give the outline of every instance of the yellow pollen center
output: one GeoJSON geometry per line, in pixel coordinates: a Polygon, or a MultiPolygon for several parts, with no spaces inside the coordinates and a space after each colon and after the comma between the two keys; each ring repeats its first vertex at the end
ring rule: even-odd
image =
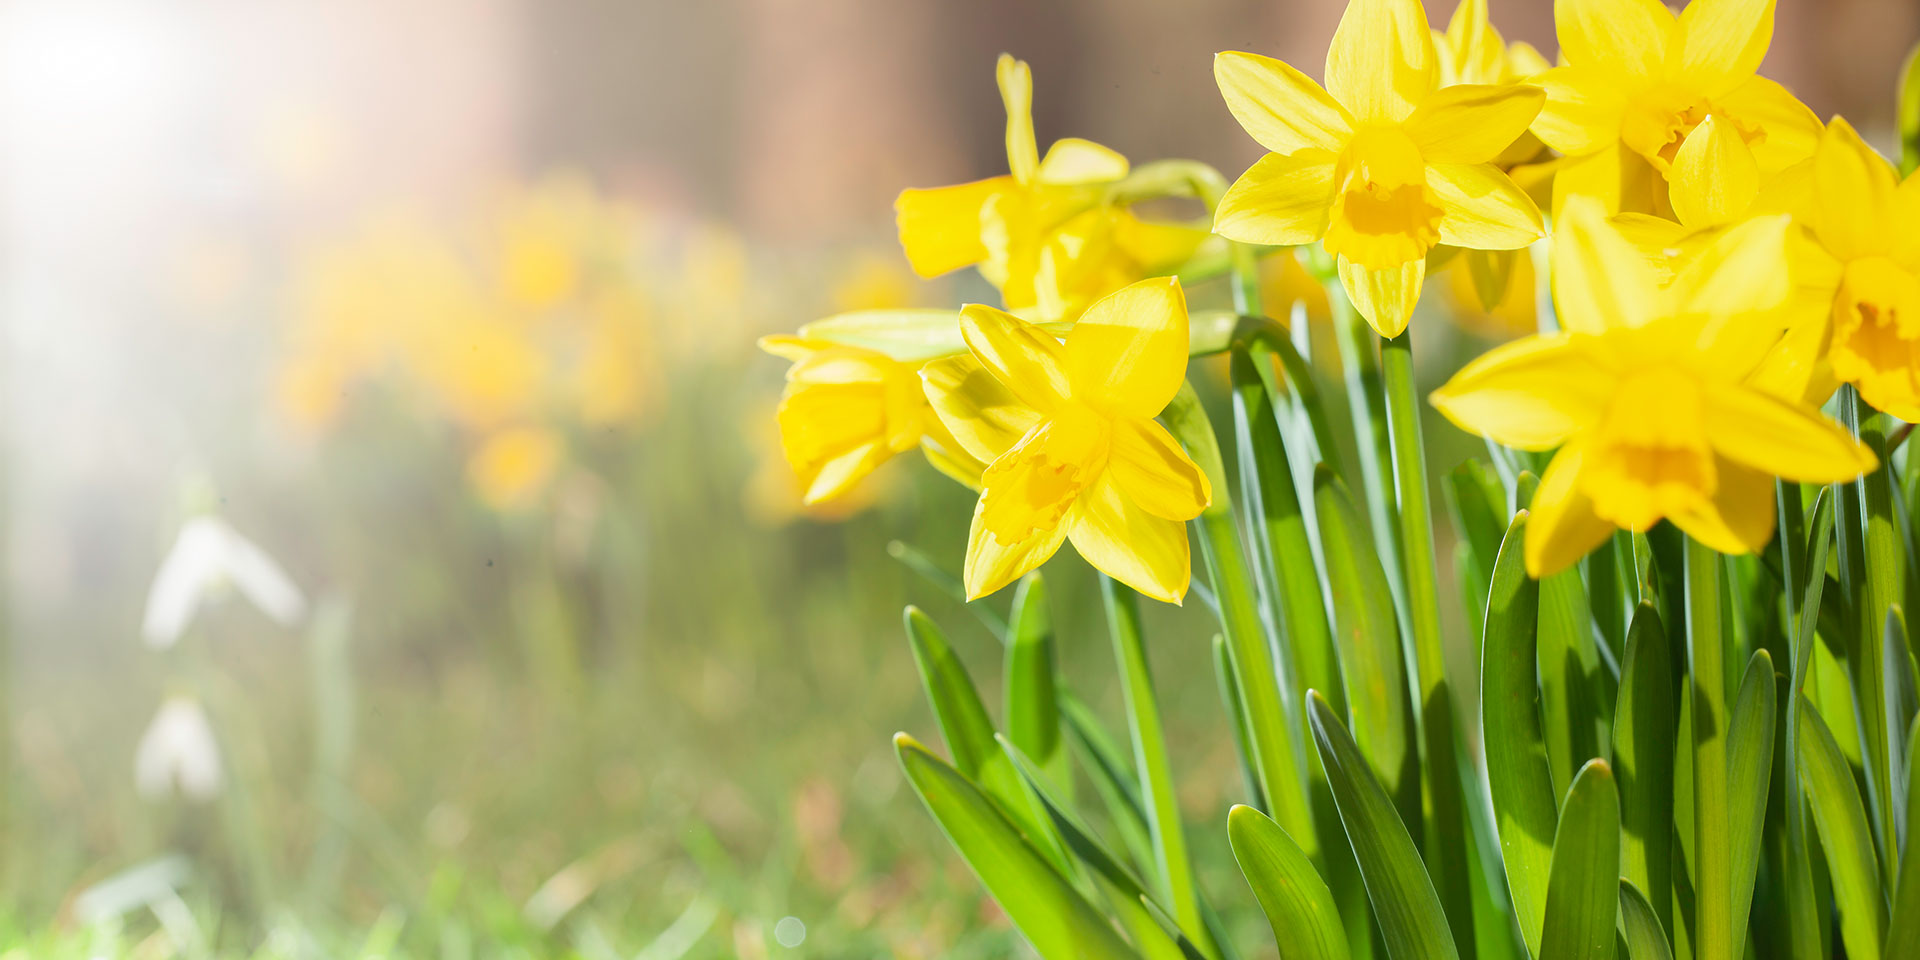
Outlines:
{"type": "Polygon", "coordinates": [[[1082,490],[1105,469],[1109,448],[1110,425],[1103,417],[1078,404],[1069,404],[1028,433],[1018,444],[988,467],[982,478],[980,521],[1000,544],[1017,544],[1057,527],[1082,490]]]}
{"type": "Polygon", "coordinates": [[[1397,127],[1370,127],[1358,132],[1337,161],[1336,178],[1339,188],[1324,245],[1328,251],[1369,268],[1389,268],[1423,257],[1439,240],[1439,222],[1443,211],[1427,186],[1425,160],[1412,139],[1397,127]]]}
{"type": "Polygon", "coordinates": [[[1717,471],[1705,431],[1699,387],[1693,379],[1671,368],[1657,368],[1637,375],[1624,383],[1601,423],[1596,441],[1589,451],[1590,467],[1582,474],[1582,486],[1598,516],[1625,529],[1644,532],[1664,517],[1689,511],[1710,499],[1717,488],[1717,471]]]}

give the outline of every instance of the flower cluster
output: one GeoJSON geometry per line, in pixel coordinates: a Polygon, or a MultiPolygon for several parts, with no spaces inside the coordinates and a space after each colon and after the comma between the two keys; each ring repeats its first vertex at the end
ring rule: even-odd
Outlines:
{"type": "Polygon", "coordinates": [[[1065,138],[1040,155],[1031,124],[1032,77],[1026,64],[1003,56],[997,74],[1007,113],[1008,174],[956,186],[902,192],[896,210],[907,261],[924,277],[972,266],[1001,293],[998,307],[840,315],[762,344],[794,364],[778,415],[785,450],[813,502],[842,495],[883,460],[918,446],[945,472],[979,490],[964,572],[970,598],[993,592],[1044,561],[1067,539],[1100,570],[1150,596],[1178,603],[1188,583],[1189,552],[1181,523],[1206,511],[1216,492],[1195,457],[1154,421],[1179,392],[1190,344],[1183,282],[1205,277],[1208,245],[1199,229],[1142,218],[1131,205],[1163,195],[1198,196],[1212,208],[1211,232],[1251,259],[1315,244],[1329,284],[1385,342],[1406,336],[1430,268],[1451,263],[1489,311],[1505,304],[1538,331],[1479,358],[1431,397],[1451,422],[1517,451],[1556,451],[1534,497],[1525,557],[1534,577],[1566,569],[1617,530],[1645,531],[1664,520],[1726,554],[1759,551],[1773,535],[1773,479],[1826,484],[1874,470],[1876,456],[1818,409],[1842,382],[1878,409],[1908,419],[1920,414],[1920,178],[1904,181],[1838,117],[1825,128],[1786,88],[1757,74],[1773,34],[1774,0],[1693,0],[1677,15],[1657,0],[1556,0],[1560,66],[1499,35],[1482,0],[1464,0],[1444,33],[1431,30],[1420,0],[1350,0],[1317,81],[1294,65],[1248,52],[1219,53],[1213,71],[1228,112],[1268,153],[1225,189],[1136,170],[1110,148],[1065,138]],[[1551,290],[1552,315],[1533,314],[1535,278],[1551,290]]]}

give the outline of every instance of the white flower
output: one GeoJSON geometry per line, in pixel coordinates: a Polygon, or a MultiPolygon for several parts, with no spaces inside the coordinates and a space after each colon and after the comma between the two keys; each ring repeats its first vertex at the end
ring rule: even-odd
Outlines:
{"type": "Polygon", "coordinates": [[[274,621],[290,626],[305,616],[306,600],[281,567],[267,554],[217,517],[203,516],[189,521],[182,529],[175,544],[158,571],[150,589],[142,631],[147,644],[157,649],[169,648],[178,640],[203,602],[231,585],[274,621]]]}
{"type": "Polygon", "coordinates": [[[140,794],[150,799],[163,799],[176,788],[187,799],[199,801],[211,799],[220,791],[224,777],[220,752],[206,714],[198,702],[191,697],[173,696],[165,700],[139,742],[135,760],[135,783],[140,794]]]}

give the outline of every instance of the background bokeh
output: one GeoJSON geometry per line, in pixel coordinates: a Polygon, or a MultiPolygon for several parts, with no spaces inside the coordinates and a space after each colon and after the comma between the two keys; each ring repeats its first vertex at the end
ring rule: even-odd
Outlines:
{"type": "MultiPolygon", "coordinates": [[[[1248,49],[1316,68],[1342,5],[1337,0],[964,2],[873,0],[330,0],[13,0],[0,16],[0,397],[4,397],[5,855],[0,860],[0,956],[154,955],[681,956],[1004,956],[1015,941],[900,783],[886,736],[929,728],[897,616],[914,601],[951,626],[971,669],[997,690],[995,642],[965,612],[887,555],[897,539],[957,568],[970,496],[910,457],[832,510],[803,512],[772,436],[781,367],[752,341],[840,309],[953,303],[992,292],[972,277],[914,281],[891,240],[891,200],[898,189],[977,179],[1005,167],[992,58],[1007,50],[1033,63],[1040,140],[1083,135],[1141,160],[1188,155],[1235,174],[1259,154],[1222,107],[1209,72],[1214,51],[1248,49]],[[312,604],[298,623],[278,624],[234,596],[212,599],[176,647],[156,651],[139,634],[150,581],[186,520],[216,514],[281,562],[312,604]],[[212,799],[141,796],[132,772],[142,732],[170,694],[205,705],[227,773],[212,799]]],[[[1768,70],[1824,116],[1842,111],[1872,137],[1891,123],[1894,70],[1920,25],[1911,0],[1783,0],[1768,70]]],[[[1149,623],[1190,816],[1211,824],[1238,786],[1212,687],[1204,613],[1158,609],[1149,623]]],[[[1114,704],[1091,574],[1066,556],[1054,564],[1066,675],[1099,707],[1114,704]]],[[[1497,25],[1552,52],[1549,2],[1494,0],[1497,25]]],[[[1230,871],[1203,878],[1230,903],[1245,899],[1230,871]]],[[[1219,862],[1219,831],[1199,830],[1203,851],[1219,862]]]]}

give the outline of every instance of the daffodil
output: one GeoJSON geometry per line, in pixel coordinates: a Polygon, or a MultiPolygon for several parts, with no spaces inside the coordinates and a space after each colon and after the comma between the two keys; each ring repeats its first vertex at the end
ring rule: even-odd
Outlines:
{"type": "Polygon", "coordinates": [[[486,438],[469,460],[468,469],[469,478],[481,500],[494,509],[505,511],[527,506],[547,487],[560,461],[563,451],[561,439],[550,430],[532,427],[513,427],[496,432],[486,438]]]}
{"type": "Polygon", "coordinates": [[[1816,484],[1849,480],[1876,466],[1873,454],[1813,408],[1779,399],[1744,382],[1781,333],[1768,319],[1791,291],[1785,268],[1788,218],[1757,218],[1723,232],[1665,286],[1654,269],[1605,217],[1598,200],[1576,197],[1564,210],[1553,255],[1555,301],[1564,333],[1537,335],[1498,348],[1470,364],[1433,395],[1433,404],[1457,425],[1511,447],[1539,451],[1559,448],[1535,493],[1525,547],[1526,568],[1537,578],[1566,569],[1619,528],[1642,532],[1664,518],[1711,548],[1727,553],[1757,552],[1771,538],[1775,514],[1772,477],[1816,484]]]}
{"type": "Polygon", "coordinates": [[[1255,54],[1230,52],[1215,57],[1215,78],[1230,110],[1247,132],[1270,152],[1236,181],[1217,206],[1213,230],[1231,239],[1256,244],[1291,245],[1318,241],[1337,258],[1339,276],[1354,305],[1382,336],[1396,336],[1404,330],[1421,291],[1428,252],[1440,243],[1470,249],[1519,249],[1544,236],[1541,214],[1532,200],[1493,162],[1527,130],[1544,100],[1540,89],[1524,85],[1459,84],[1442,89],[1433,36],[1418,0],[1351,0],[1335,33],[1327,57],[1324,89],[1291,65],[1255,54]]]}
{"type": "Polygon", "coordinates": [[[1077,137],[1058,140],[1040,157],[1031,118],[1032,80],[1028,64],[1002,54],[996,73],[1007,115],[1006,140],[1010,174],[953,186],[902,191],[896,203],[899,237],[911,265],[918,274],[928,278],[973,265],[1000,290],[1005,308],[1049,320],[1071,319],[1096,298],[1142,277],[1169,272],[1192,255],[1206,233],[1179,225],[1146,221],[1109,202],[1110,190],[1129,173],[1128,159],[1109,148],[1077,137]]]}
{"type": "Polygon", "coordinates": [[[1840,382],[1852,383],[1870,405],[1908,422],[1920,421],[1920,173],[1901,181],[1892,165],[1864,143],[1846,120],[1836,117],[1825,131],[1811,160],[1794,168],[1777,192],[1804,228],[1796,254],[1796,270],[1813,293],[1813,308],[1790,330],[1767,364],[1780,371],[1787,386],[1821,400],[1840,382]]]}
{"type": "Polygon", "coordinates": [[[1694,195],[1714,188],[1700,179],[1705,166],[1683,162],[1682,154],[1692,146],[1708,117],[1719,119],[1735,137],[1715,146],[1715,155],[1757,177],[1782,171],[1810,155],[1819,134],[1819,120],[1784,87],[1756,74],[1769,46],[1774,26],[1775,0],[1692,0],[1677,17],[1659,0],[1555,0],[1555,20],[1564,64],[1538,77],[1548,99],[1532,129],[1539,138],[1571,159],[1556,176],[1555,203],[1575,193],[1600,198],[1611,212],[1666,213],[1707,202],[1694,195]]]}
{"type": "Polygon", "coordinates": [[[759,341],[763,350],[793,362],[777,412],[783,451],[804,489],[804,504],[813,505],[844,495],[882,463],[919,445],[935,467],[969,485],[977,486],[984,464],[973,459],[949,436],[940,419],[932,415],[915,366],[865,348],[790,336],[771,336],[759,341]]]}
{"type": "Polygon", "coordinates": [[[1185,377],[1188,321],[1184,295],[1176,279],[1142,280],[1091,304],[1062,342],[1009,313],[976,304],[963,308],[960,324],[971,354],[928,363],[922,374],[932,406],[967,453],[987,462],[969,536],[964,578],[969,599],[988,595],[1048,560],[1067,539],[1095,567],[1145,595],[1170,603],[1182,601],[1190,579],[1190,555],[1185,525],[1212,501],[1208,478],[1154,419],[1174,397],[1185,377]]]}

